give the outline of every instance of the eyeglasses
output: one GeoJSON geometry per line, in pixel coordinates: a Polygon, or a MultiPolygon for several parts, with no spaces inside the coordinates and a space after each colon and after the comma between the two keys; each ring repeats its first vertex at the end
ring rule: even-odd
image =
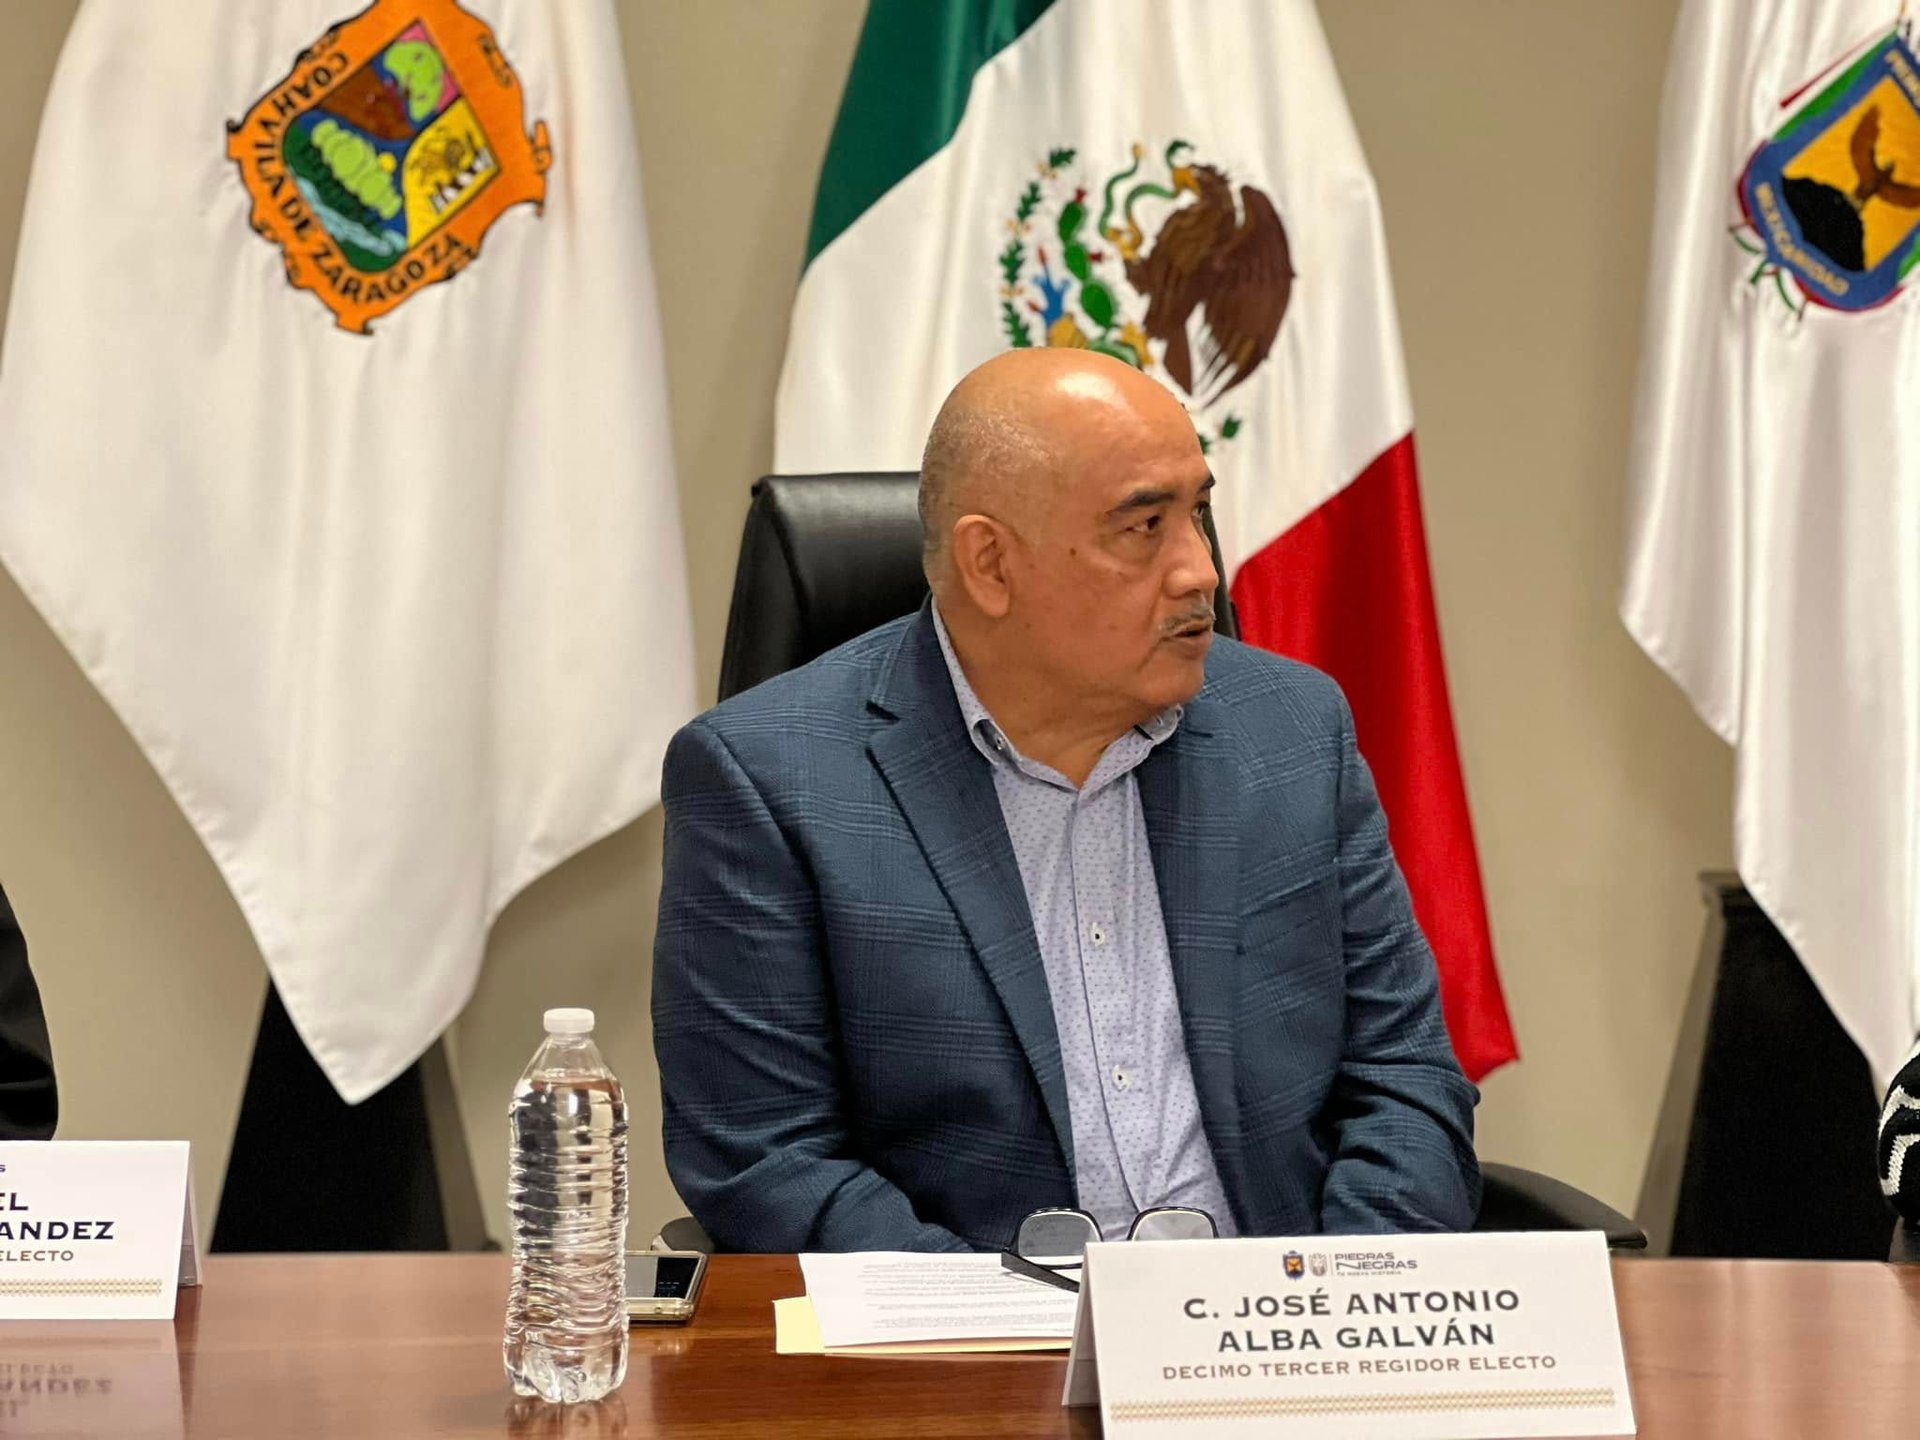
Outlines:
{"type": "MultiPolygon", "coordinates": [[[[1077,1294],[1080,1281],[1062,1272],[1080,1267],[1087,1245],[1102,1238],[1099,1224],[1089,1212],[1072,1206],[1036,1210],[1022,1221],[1010,1246],[1000,1254],[1003,1269],[1077,1294]]],[[[1206,1212],[1192,1207],[1160,1206],[1141,1211],[1132,1222],[1125,1239],[1150,1241],[1216,1238],[1218,1232],[1214,1219],[1206,1212]]]]}

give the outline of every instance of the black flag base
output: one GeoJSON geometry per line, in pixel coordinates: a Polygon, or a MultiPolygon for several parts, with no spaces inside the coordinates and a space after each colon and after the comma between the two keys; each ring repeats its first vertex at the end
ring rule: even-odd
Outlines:
{"type": "Polygon", "coordinates": [[[1893,1215],[1879,1193],[1876,1152],[1879,1095],[1863,1054],[1839,1024],[1795,953],[1734,875],[1711,874],[1701,877],[1710,918],[1680,1034],[1636,1216],[1650,1238],[1649,1253],[1679,1256],[1885,1260],[1894,1228],[1893,1215]]]}
{"type": "Polygon", "coordinates": [[[475,1182],[442,1041],[385,1088],[357,1106],[347,1106],[304,1046],[275,988],[269,985],[209,1249],[218,1252],[473,1250],[497,1248],[485,1236],[475,1182]]]}

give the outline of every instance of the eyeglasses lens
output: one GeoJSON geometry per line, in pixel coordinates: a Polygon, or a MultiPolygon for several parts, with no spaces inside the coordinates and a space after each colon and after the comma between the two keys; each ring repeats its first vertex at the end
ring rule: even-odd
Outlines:
{"type": "Polygon", "coordinates": [[[1130,1235],[1130,1239],[1151,1241],[1214,1238],[1217,1232],[1213,1220],[1205,1212],[1192,1209],[1176,1208],[1143,1213],[1136,1222],[1130,1235]]]}
{"type": "Polygon", "coordinates": [[[1023,1258],[1039,1260],[1077,1258],[1083,1255],[1087,1245],[1098,1238],[1097,1229],[1082,1215],[1070,1211],[1030,1215],[1021,1225],[1014,1250],[1023,1258]]]}

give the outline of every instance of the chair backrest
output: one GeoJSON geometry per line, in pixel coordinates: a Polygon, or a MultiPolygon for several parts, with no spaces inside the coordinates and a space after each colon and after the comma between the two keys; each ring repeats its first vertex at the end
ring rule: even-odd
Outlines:
{"type": "MultiPolygon", "coordinates": [[[[864,632],[918,609],[928,591],[921,567],[921,535],[917,507],[918,476],[913,472],[871,472],[798,476],[766,476],[755,485],[744,529],[722,660],[719,693],[721,700],[809,661],[864,632]]],[[[1217,630],[1232,637],[1237,631],[1224,591],[1217,598],[1217,630]]],[[[1208,526],[1216,570],[1222,572],[1217,538],[1208,526]]]]}

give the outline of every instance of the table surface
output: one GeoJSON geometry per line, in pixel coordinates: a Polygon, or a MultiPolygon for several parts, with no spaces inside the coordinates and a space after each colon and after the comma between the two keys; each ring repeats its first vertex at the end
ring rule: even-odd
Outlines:
{"type": "MultiPolygon", "coordinates": [[[[472,1255],[212,1257],[203,1289],[183,1291],[174,1325],[0,1322],[0,1436],[387,1437],[547,1436],[808,1437],[1098,1435],[1096,1414],[1058,1408],[1064,1356],[896,1358],[778,1357],[772,1351],[771,1300],[804,1290],[794,1257],[716,1257],[697,1319],[689,1327],[634,1329],[629,1377],[617,1397],[565,1411],[513,1398],[502,1375],[499,1340],[507,1274],[504,1257],[472,1255]]],[[[1626,1259],[1614,1262],[1617,1292],[1642,1437],[1859,1440],[1920,1434],[1920,1268],[1870,1264],[1626,1259]]]]}

